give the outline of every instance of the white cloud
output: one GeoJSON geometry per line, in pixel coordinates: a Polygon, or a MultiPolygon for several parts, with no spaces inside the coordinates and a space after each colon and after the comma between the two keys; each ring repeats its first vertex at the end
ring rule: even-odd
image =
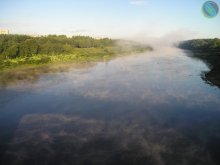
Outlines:
{"type": "Polygon", "coordinates": [[[130,3],[132,5],[145,5],[146,4],[146,0],[131,0],[130,3]]]}

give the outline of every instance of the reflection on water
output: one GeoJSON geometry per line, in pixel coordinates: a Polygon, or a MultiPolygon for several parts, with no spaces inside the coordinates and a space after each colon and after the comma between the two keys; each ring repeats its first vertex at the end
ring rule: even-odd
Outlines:
{"type": "Polygon", "coordinates": [[[20,88],[22,84],[27,84],[27,82],[32,84],[38,81],[40,77],[44,74],[54,73],[58,72],[63,73],[61,72],[66,72],[71,68],[82,68],[91,67],[95,65],[94,61],[89,63],[85,62],[83,63],[74,63],[76,64],[70,63],[62,64],[46,65],[38,66],[32,67],[34,66],[27,67],[27,66],[23,68],[23,67],[12,70],[10,70],[2,71],[0,74],[0,87],[4,88],[10,86],[14,86],[18,85],[20,88]]]}
{"type": "Polygon", "coordinates": [[[39,75],[39,79],[31,83],[27,81],[8,85],[0,90],[0,149],[1,161],[5,164],[52,164],[114,164],[137,165],[148,164],[152,165],[175,164],[199,164],[210,165],[219,164],[220,130],[220,90],[205,83],[200,78],[201,72],[208,70],[207,66],[200,61],[192,59],[179,50],[163,50],[150,53],[118,58],[108,62],[101,62],[94,66],[83,68],[70,68],[64,72],[58,72],[39,75]]]}

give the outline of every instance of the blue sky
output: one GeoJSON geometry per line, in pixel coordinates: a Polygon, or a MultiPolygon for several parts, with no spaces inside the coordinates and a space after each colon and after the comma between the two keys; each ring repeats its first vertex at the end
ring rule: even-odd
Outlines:
{"type": "MultiPolygon", "coordinates": [[[[207,38],[220,37],[220,13],[217,17],[210,19],[204,17],[201,11],[201,7],[205,0],[0,0],[0,28],[5,28],[9,29],[11,33],[28,34],[56,34],[79,35],[86,35],[112,37],[118,37],[122,38],[135,36],[152,37],[162,37],[168,35],[181,33],[184,35],[191,37],[195,36],[199,38],[207,38]]],[[[215,1],[220,7],[220,0],[215,0],[215,1]]]]}

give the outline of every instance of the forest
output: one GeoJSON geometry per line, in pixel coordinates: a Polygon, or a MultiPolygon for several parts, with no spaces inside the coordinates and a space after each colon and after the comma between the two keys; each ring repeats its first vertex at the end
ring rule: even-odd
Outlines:
{"type": "Polygon", "coordinates": [[[210,52],[211,51],[217,52],[215,51],[220,51],[220,39],[216,38],[212,39],[197,39],[189,40],[181,42],[180,41],[179,47],[181,48],[190,50],[195,51],[202,51],[202,52],[206,51],[210,52]]]}
{"type": "Polygon", "coordinates": [[[78,36],[68,37],[64,35],[50,35],[46,36],[34,37],[26,35],[0,35],[0,69],[27,64],[41,64],[58,62],[79,61],[88,61],[95,60],[100,58],[112,56],[118,54],[133,52],[140,52],[146,50],[151,50],[152,48],[148,46],[139,44],[129,41],[115,40],[107,38],[97,39],[87,36],[78,36]]]}

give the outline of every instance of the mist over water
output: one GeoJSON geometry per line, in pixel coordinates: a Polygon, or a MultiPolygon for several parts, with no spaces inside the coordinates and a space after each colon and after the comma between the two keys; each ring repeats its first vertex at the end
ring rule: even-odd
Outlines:
{"type": "MultiPolygon", "coordinates": [[[[220,88],[218,52],[209,60],[218,65],[217,71],[208,64],[204,56],[204,61],[192,57],[192,52],[180,50],[176,48],[179,42],[190,39],[209,38],[220,38],[220,26],[219,15],[212,19],[205,17],[202,8],[204,1],[156,0],[43,0],[24,0],[20,1],[10,0],[0,0],[0,33],[8,33],[16,35],[0,35],[0,67],[2,71],[0,75],[0,165],[220,165],[220,88]],[[138,54],[126,54],[135,51],[140,52],[145,50],[149,51],[138,54]],[[20,36],[22,34],[31,36],[20,36]]],[[[210,40],[210,45],[208,51],[218,50],[219,40],[210,40]]],[[[204,40],[195,43],[205,48],[204,40]]]]}
{"type": "Polygon", "coordinates": [[[0,89],[0,131],[1,161],[5,164],[89,164],[135,164],[170,165],[183,164],[192,165],[196,164],[212,165],[219,163],[218,150],[220,143],[220,92],[218,88],[205,83],[201,78],[201,73],[210,69],[201,61],[190,58],[185,52],[171,47],[161,46],[160,49],[150,52],[119,57],[109,61],[104,61],[82,67],[69,67],[65,70],[41,74],[33,81],[20,81],[7,84],[0,89]]]}
{"type": "Polygon", "coordinates": [[[153,48],[158,50],[161,49],[175,48],[177,44],[181,41],[187,40],[195,38],[200,38],[199,35],[199,33],[188,29],[186,29],[182,28],[184,29],[179,29],[171,31],[168,32],[162,35],[157,36],[155,35],[151,35],[151,33],[150,32],[145,30],[139,31],[136,33],[132,33],[128,36],[124,36],[125,39],[133,40],[134,41],[145,44],[151,45],[153,48]]]}

